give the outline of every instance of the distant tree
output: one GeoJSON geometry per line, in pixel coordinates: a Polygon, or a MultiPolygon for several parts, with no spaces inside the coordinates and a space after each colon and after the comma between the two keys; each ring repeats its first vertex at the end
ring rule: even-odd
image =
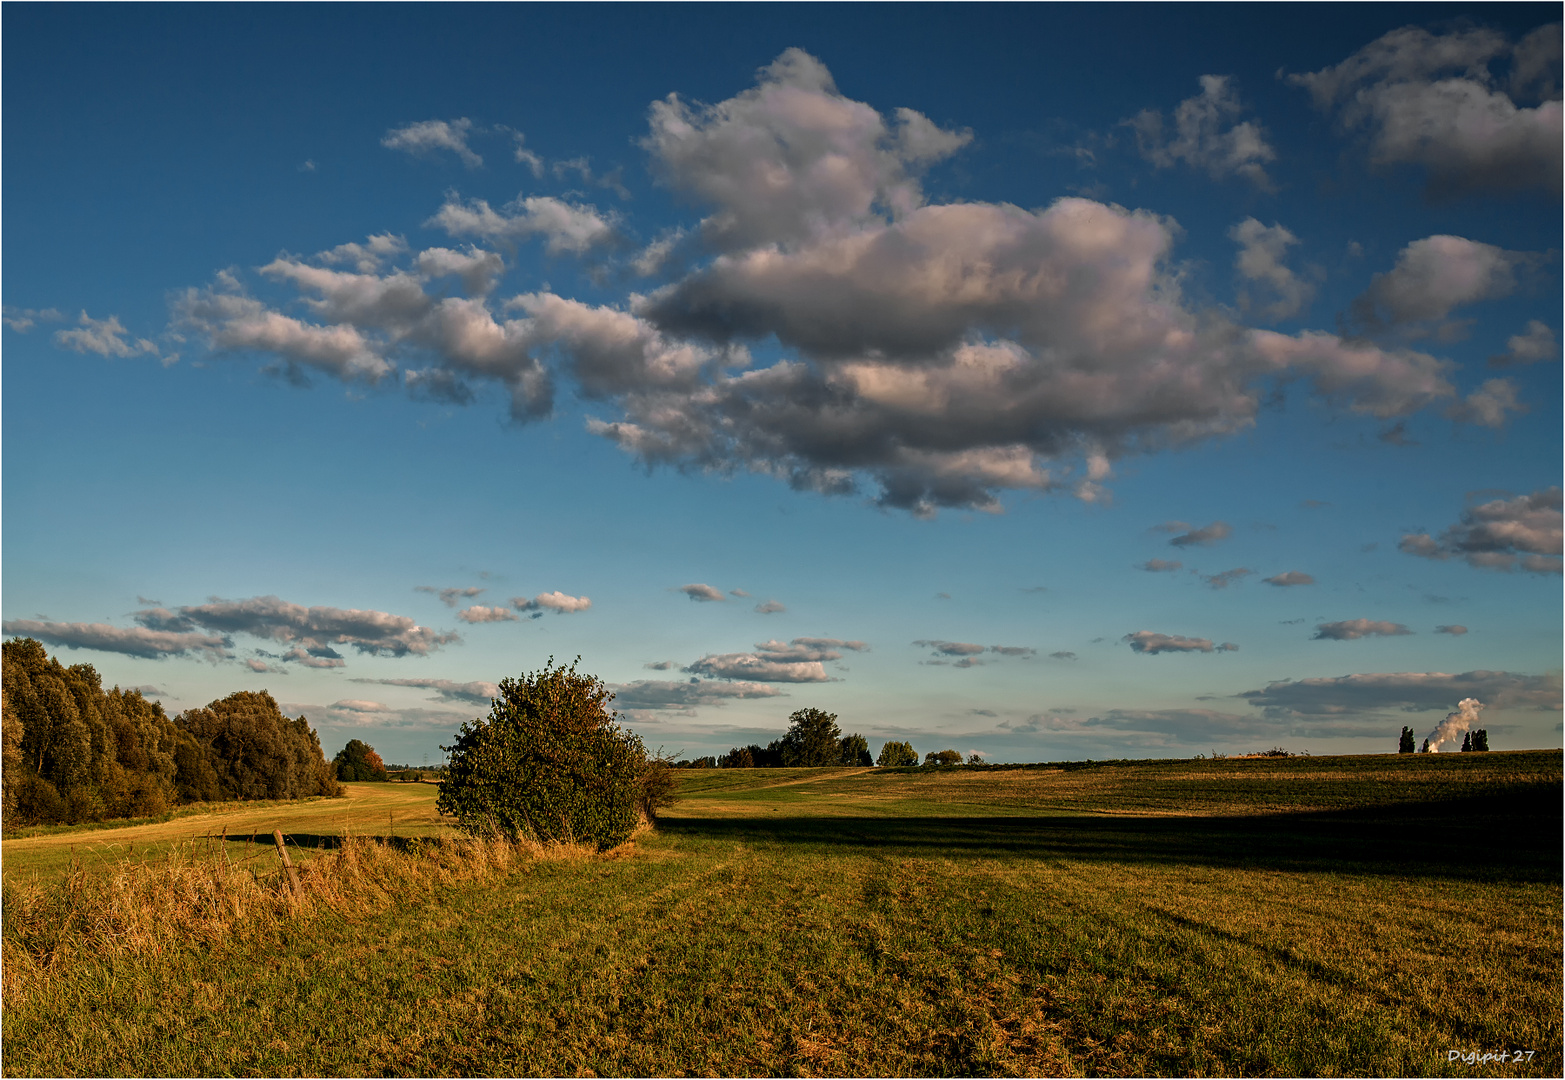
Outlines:
{"type": "Polygon", "coordinates": [[[926,753],[924,760],[925,766],[932,765],[942,766],[959,764],[963,761],[961,754],[952,748],[944,751],[926,753]]]}
{"type": "Polygon", "coordinates": [[[861,734],[851,734],[841,738],[839,745],[840,749],[839,764],[846,766],[871,766],[873,762],[867,742],[861,734]]]}
{"type": "Polygon", "coordinates": [[[1426,737],[1423,741],[1420,753],[1429,753],[1429,741],[1426,737]]]}
{"type": "Polygon", "coordinates": [[[813,708],[805,708],[790,714],[790,728],[780,741],[781,764],[790,767],[808,767],[831,766],[839,764],[842,749],[841,738],[836,715],[813,708]]]}
{"type": "Polygon", "coordinates": [[[349,741],[333,760],[337,780],[348,782],[386,781],[388,777],[386,768],[381,758],[372,747],[357,738],[349,741]]]}
{"type": "Polygon", "coordinates": [[[969,755],[967,762],[968,765],[981,765],[985,763],[982,757],[979,753],[975,752],[969,755]]]}
{"type": "Polygon", "coordinates": [[[285,716],[269,693],[241,691],[197,709],[188,710],[176,717],[174,723],[203,745],[224,799],[289,799],[341,793],[333,769],[324,759],[318,736],[303,716],[293,720],[285,716]]]}
{"type": "Polygon", "coordinates": [[[604,850],[628,839],[642,814],[652,820],[658,808],[673,800],[674,781],[665,758],[648,756],[640,737],[620,727],[617,714],[607,708],[613,696],[599,678],[554,664],[552,656],[544,668],[523,677],[502,679],[488,716],[462,725],[454,745],[442,747],[452,755],[436,803],[438,812],[455,816],[461,828],[473,834],[589,842],[604,850]]]}
{"type": "Polygon", "coordinates": [[[1461,752],[1470,752],[1473,748],[1472,732],[1470,731],[1465,733],[1463,743],[1461,748],[1461,752]]]}
{"type": "Polygon", "coordinates": [[[1407,726],[1403,726],[1401,732],[1398,753],[1411,753],[1415,752],[1416,746],[1414,729],[1407,726]]]}
{"type": "Polygon", "coordinates": [[[723,768],[751,768],[755,767],[754,755],[750,747],[734,747],[719,759],[718,765],[723,768]]]}
{"type": "Polygon", "coordinates": [[[1472,751],[1486,752],[1489,751],[1488,738],[1486,729],[1477,729],[1472,732],[1472,751]]]}
{"type": "Polygon", "coordinates": [[[883,745],[876,764],[883,767],[916,766],[920,762],[916,752],[910,743],[902,741],[886,741],[883,745]]]}

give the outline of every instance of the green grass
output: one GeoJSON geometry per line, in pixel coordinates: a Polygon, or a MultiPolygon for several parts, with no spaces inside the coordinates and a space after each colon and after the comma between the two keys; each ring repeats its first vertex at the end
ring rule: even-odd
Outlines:
{"type": "Polygon", "coordinates": [[[1477,755],[1116,763],[1049,769],[695,771],[681,776],[685,799],[619,857],[521,861],[504,877],[426,886],[409,855],[407,894],[374,908],[249,927],[211,944],[72,958],[20,995],[11,986],[3,1019],[6,1075],[733,1074],[967,1075],[984,1074],[1559,1075],[1561,1068],[1561,759],[1558,751],[1477,755]],[[1535,1050],[1531,1062],[1471,1066],[1447,1061],[1447,1051],[1535,1050]]]}

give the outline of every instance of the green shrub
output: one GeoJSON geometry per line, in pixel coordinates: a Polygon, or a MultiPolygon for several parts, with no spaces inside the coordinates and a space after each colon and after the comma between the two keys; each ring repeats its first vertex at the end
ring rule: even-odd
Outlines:
{"type": "Polygon", "coordinates": [[[459,826],[470,834],[542,841],[589,842],[604,850],[629,839],[641,814],[654,820],[657,808],[672,801],[673,781],[662,758],[649,759],[640,737],[619,727],[617,714],[606,708],[613,697],[601,680],[570,667],[555,667],[552,656],[544,668],[525,677],[503,679],[488,716],[462,725],[454,745],[441,747],[452,755],[436,801],[438,812],[456,817],[459,826]]]}

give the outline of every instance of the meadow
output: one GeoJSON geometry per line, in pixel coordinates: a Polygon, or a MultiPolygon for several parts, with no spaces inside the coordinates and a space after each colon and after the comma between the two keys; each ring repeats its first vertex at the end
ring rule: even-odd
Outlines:
{"type": "Polygon", "coordinates": [[[1080,763],[1028,768],[691,770],[680,775],[682,800],[630,844],[601,855],[565,846],[511,852],[460,842],[433,810],[433,785],[349,784],[348,797],[263,806],[224,804],[160,822],[54,830],[5,840],[5,1074],[1036,1075],[1559,1075],[1561,1071],[1561,754],[1542,752],[1080,763]],[[201,879],[246,898],[189,923],[107,911],[116,890],[143,889],[144,904],[201,879]],[[314,892],[291,899],[269,837],[283,828],[314,892]]]}

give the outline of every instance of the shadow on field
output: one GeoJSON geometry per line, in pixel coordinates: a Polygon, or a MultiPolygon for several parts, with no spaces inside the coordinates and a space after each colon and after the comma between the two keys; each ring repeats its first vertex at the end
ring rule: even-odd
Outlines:
{"type": "Polygon", "coordinates": [[[1024,858],[1240,868],[1301,872],[1393,873],[1405,876],[1491,880],[1554,881],[1561,880],[1562,809],[1557,789],[1449,801],[1397,804],[1352,810],[1235,817],[1056,816],[1052,817],[897,817],[665,818],[657,828],[674,836],[755,843],[871,849],[890,855],[959,858],[1024,858]]]}

